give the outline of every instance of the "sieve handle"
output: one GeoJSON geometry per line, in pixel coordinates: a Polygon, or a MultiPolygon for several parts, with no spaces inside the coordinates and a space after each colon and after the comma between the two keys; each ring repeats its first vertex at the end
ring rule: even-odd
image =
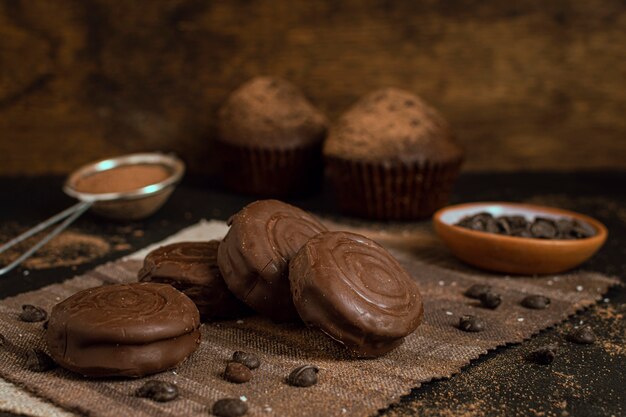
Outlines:
{"type": "Polygon", "coordinates": [[[65,229],[86,211],[94,203],[90,202],[81,202],[53,216],[9,241],[0,247],[0,254],[6,251],[17,244],[61,221],[63,221],[47,235],[12,262],[4,267],[0,269],[0,276],[12,270],[20,264],[65,229]]]}

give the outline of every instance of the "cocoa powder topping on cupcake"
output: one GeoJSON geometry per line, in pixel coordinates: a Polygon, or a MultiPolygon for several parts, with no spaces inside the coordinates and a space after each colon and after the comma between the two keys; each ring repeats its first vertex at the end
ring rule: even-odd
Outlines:
{"type": "Polygon", "coordinates": [[[298,88],[289,82],[281,79],[270,77],[256,77],[243,84],[230,95],[219,111],[219,140],[238,145],[286,148],[311,144],[323,140],[327,127],[327,118],[309,102],[298,88]]]}
{"type": "Polygon", "coordinates": [[[384,160],[401,161],[405,159],[411,162],[420,161],[438,162],[460,159],[463,151],[452,141],[452,133],[447,123],[439,113],[414,94],[395,88],[385,88],[366,95],[347,111],[331,130],[324,146],[324,155],[359,160],[384,160]]]}

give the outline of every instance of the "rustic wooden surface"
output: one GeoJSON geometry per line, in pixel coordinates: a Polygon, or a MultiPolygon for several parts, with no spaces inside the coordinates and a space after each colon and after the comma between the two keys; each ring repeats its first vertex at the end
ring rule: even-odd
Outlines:
{"type": "Polygon", "coordinates": [[[626,3],[616,0],[563,1],[523,0],[512,2],[492,0],[365,1],[361,0],[301,2],[291,0],[237,1],[162,0],[123,2],[111,0],[0,0],[0,174],[65,173],[83,162],[135,150],[173,150],[182,154],[196,172],[211,172],[210,139],[213,133],[215,110],[232,89],[254,74],[281,75],[298,84],[333,119],[363,93],[382,86],[393,85],[413,90],[438,107],[450,119],[467,151],[466,170],[572,169],[624,168],[626,151],[626,3]]]}

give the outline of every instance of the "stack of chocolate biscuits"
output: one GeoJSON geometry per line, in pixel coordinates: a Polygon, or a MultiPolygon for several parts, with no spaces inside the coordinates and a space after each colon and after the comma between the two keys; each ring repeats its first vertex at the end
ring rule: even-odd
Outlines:
{"type": "Polygon", "coordinates": [[[46,338],[51,357],[62,366],[86,376],[99,377],[119,376],[139,377],[174,367],[194,352],[200,340],[200,320],[230,319],[242,316],[253,310],[278,322],[301,320],[342,344],[354,355],[360,357],[377,357],[395,348],[420,325],[424,313],[418,286],[392,255],[375,242],[363,236],[346,232],[331,232],[312,215],[298,208],[276,200],[261,200],[246,206],[229,220],[230,228],[223,241],[177,243],[161,247],[148,254],[138,275],[140,282],[126,285],[110,285],[81,291],[55,306],[51,313],[46,338]]]}
{"type": "Polygon", "coordinates": [[[420,294],[415,282],[392,256],[382,247],[364,236],[345,232],[331,232],[312,215],[298,208],[276,200],[260,200],[247,206],[229,219],[230,228],[222,243],[180,243],[160,248],[148,255],[139,276],[142,281],[167,282],[189,295],[196,302],[204,319],[231,318],[246,311],[242,304],[277,322],[302,320],[308,325],[316,328],[345,346],[355,355],[361,357],[375,357],[390,351],[401,343],[404,337],[414,331],[421,322],[423,310],[420,294]],[[195,292],[189,293],[190,284],[195,292]]]}

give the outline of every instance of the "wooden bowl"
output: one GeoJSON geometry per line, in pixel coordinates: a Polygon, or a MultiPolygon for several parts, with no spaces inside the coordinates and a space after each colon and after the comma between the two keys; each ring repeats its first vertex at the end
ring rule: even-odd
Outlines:
{"type": "Polygon", "coordinates": [[[488,270],[513,274],[550,274],[562,272],[573,268],[590,258],[604,243],[608,235],[606,227],[598,221],[590,217],[574,212],[556,208],[535,205],[499,202],[482,202],[456,205],[443,208],[436,212],[433,218],[435,231],[454,255],[466,263],[488,270]],[[511,215],[523,215],[530,221],[536,216],[556,219],[561,218],[575,219],[586,223],[595,229],[597,235],[587,238],[572,240],[548,240],[533,238],[515,237],[471,230],[455,225],[461,218],[480,212],[488,212],[494,216],[511,215]]]}

